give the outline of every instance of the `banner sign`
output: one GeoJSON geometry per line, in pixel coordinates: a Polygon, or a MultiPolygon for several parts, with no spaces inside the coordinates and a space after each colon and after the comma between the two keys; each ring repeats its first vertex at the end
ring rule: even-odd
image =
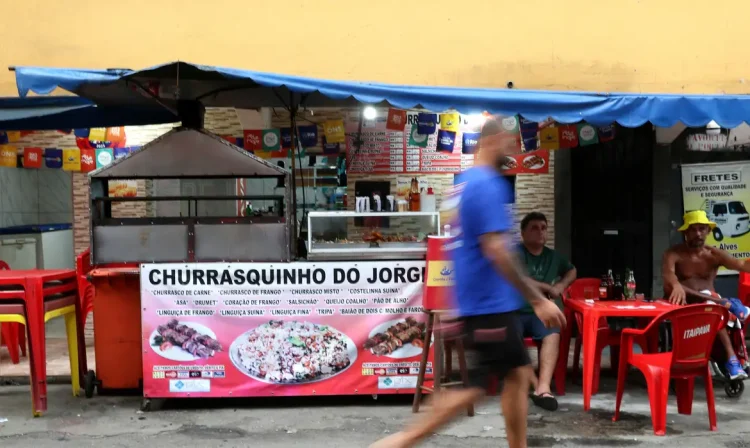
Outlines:
{"type": "MultiPolygon", "coordinates": [[[[704,210],[711,221],[718,225],[708,236],[706,244],[726,251],[736,258],[743,259],[750,258],[750,216],[745,206],[750,203],[750,190],[747,185],[750,180],[750,162],[732,162],[730,163],[704,164],[682,165],[683,204],[685,211],[704,210]]],[[[719,275],[733,274],[737,272],[719,269],[719,275]]]]}
{"type": "Polygon", "coordinates": [[[717,134],[698,133],[687,136],[687,146],[689,150],[696,151],[709,151],[717,149],[722,149],[727,147],[728,138],[728,134],[717,134]]]}
{"type": "MultiPolygon", "coordinates": [[[[245,263],[145,264],[141,266],[141,284],[144,397],[240,397],[414,393],[427,323],[421,306],[425,261],[406,262],[314,263],[245,263]]],[[[432,376],[431,357],[425,374],[432,376]]]]}
{"type": "Polygon", "coordinates": [[[549,174],[549,151],[543,149],[534,151],[517,154],[505,157],[505,160],[501,163],[501,168],[504,174],[508,175],[523,174],[549,174]]]}

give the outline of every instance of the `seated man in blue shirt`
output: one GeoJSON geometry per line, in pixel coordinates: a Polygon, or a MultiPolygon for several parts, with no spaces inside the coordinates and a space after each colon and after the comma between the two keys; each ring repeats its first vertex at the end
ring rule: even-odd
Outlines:
{"type": "Polygon", "coordinates": [[[511,201],[511,191],[501,173],[500,165],[506,155],[513,151],[513,137],[505,134],[498,120],[490,118],[483,126],[475,166],[461,175],[463,189],[458,206],[459,237],[453,255],[455,270],[455,290],[458,312],[463,324],[470,386],[464,390],[445,389],[436,397],[433,409],[404,431],[396,433],[371,446],[379,448],[404,448],[416,445],[454,417],[458,412],[482,398],[491,378],[503,378],[501,405],[509,448],[523,448],[527,446],[526,433],[528,394],[533,375],[527,350],[523,343],[522,328],[518,312],[527,300],[545,327],[562,327],[566,321],[559,308],[545,297],[526,275],[523,267],[518,258],[510,232],[513,224],[505,206],[511,201]]]}
{"type": "MultiPolygon", "coordinates": [[[[520,249],[521,259],[535,286],[548,298],[560,302],[565,289],[573,283],[577,274],[575,267],[559,253],[547,247],[547,219],[543,213],[533,212],[526,215],[521,222],[522,245],[520,249]]],[[[550,411],[556,410],[559,404],[551,392],[550,384],[558,357],[560,339],[559,328],[546,328],[530,306],[526,305],[520,312],[524,335],[542,343],[539,354],[539,376],[532,399],[536,405],[550,411]]]]}

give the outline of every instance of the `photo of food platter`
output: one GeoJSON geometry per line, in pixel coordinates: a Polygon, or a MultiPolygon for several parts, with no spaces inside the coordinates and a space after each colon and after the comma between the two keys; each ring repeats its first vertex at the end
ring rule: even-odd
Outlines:
{"type": "Polygon", "coordinates": [[[525,169],[533,169],[535,170],[543,168],[545,165],[545,160],[538,155],[532,154],[524,158],[522,163],[525,169]]]}
{"type": "Polygon", "coordinates": [[[290,321],[272,320],[240,335],[231,345],[229,351],[230,359],[239,371],[256,380],[272,384],[305,384],[329,379],[343,372],[353,364],[357,357],[357,348],[350,337],[330,326],[301,321],[290,321]]]}
{"type": "Polygon", "coordinates": [[[169,360],[185,362],[211,358],[218,352],[223,350],[213,331],[205,326],[194,322],[181,322],[173,318],[164,325],[160,325],[150,334],[149,343],[155,353],[169,360]]]}
{"type": "Polygon", "coordinates": [[[536,151],[504,156],[500,162],[500,170],[507,175],[518,174],[543,174],[548,173],[548,166],[549,150],[536,150],[536,151]]]}
{"type": "Polygon", "coordinates": [[[376,356],[384,356],[397,359],[408,358],[420,355],[422,351],[426,326],[424,322],[420,322],[411,316],[406,318],[387,321],[373,328],[364,344],[364,348],[368,350],[376,356]]]}
{"type": "Polygon", "coordinates": [[[506,156],[503,161],[501,165],[501,169],[504,170],[508,170],[517,169],[518,167],[517,161],[512,157],[508,157],[506,156]]]}

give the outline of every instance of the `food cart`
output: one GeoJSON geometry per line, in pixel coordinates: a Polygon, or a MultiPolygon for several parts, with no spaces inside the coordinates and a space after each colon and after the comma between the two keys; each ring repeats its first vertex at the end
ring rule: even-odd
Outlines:
{"type": "Polygon", "coordinates": [[[145,410],[153,398],[412,393],[415,387],[426,326],[420,305],[427,235],[440,233],[440,216],[432,212],[311,212],[308,216],[307,259],[291,260],[289,172],[251,154],[208,132],[179,127],[129,156],[91,174],[91,258],[94,269],[88,274],[96,289],[94,316],[97,369],[85,378],[86,395],[143,387],[145,410]],[[276,178],[278,194],[238,196],[168,196],[110,197],[110,183],[138,179],[232,179],[247,177],[276,178]],[[168,202],[181,203],[179,216],[117,217],[117,208],[139,200],[153,205],[168,202]],[[226,207],[227,215],[209,213],[211,202],[252,201],[256,209],[252,216],[232,216],[237,206],[226,207]]]}
{"type": "Polygon", "coordinates": [[[141,263],[178,262],[182,263],[256,261],[288,262],[290,258],[289,202],[290,188],[290,172],[260,159],[222,139],[202,130],[187,128],[177,128],[148,144],[138,151],[90,174],[91,212],[91,258],[94,269],[88,274],[97,291],[94,303],[95,346],[98,357],[97,372],[89,372],[85,380],[86,396],[92,396],[96,385],[101,393],[142,387],[140,320],[141,316],[139,271],[141,263]],[[113,197],[108,194],[112,183],[142,179],[232,179],[237,178],[275,178],[278,193],[273,195],[222,196],[191,195],[138,197],[113,197]],[[144,201],[154,207],[161,203],[172,203],[174,212],[163,216],[118,217],[118,209],[136,201],[144,201]],[[268,207],[250,216],[221,215],[212,204],[230,204],[225,209],[236,210],[236,201],[251,201],[268,207]]]}

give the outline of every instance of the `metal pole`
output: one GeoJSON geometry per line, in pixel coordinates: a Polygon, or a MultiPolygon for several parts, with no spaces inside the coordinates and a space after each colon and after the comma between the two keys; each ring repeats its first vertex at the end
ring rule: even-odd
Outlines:
{"type": "Polygon", "coordinates": [[[296,163],[297,133],[297,127],[296,118],[297,106],[293,104],[293,99],[290,97],[290,106],[291,146],[291,204],[289,205],[292,209],[292,258],[296,260],[298,249],[298,240],[299,236],[297,230],[297,212],[296,189],[296,177],[295,173],[296,163]]]}

